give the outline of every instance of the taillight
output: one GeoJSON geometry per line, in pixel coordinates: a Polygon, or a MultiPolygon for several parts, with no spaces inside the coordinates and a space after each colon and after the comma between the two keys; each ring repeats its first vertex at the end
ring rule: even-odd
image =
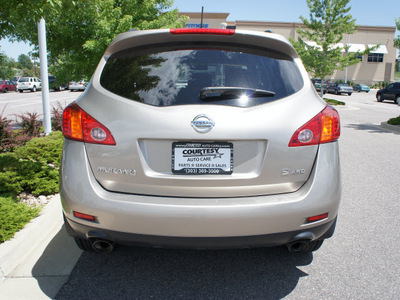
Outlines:
{"type": "Polygon", "coordinates": [[[80,108],[75,102],[65,108],[63,115],[63,133],[65,138],[72,140],[81,141],[87,143],[91,143],[109,145],[116,145],[115,141],[110,131],[103,125],[80,108]]]}
{"type": "Polygon", "coordinates": [[[218,35],[234,35],[236,30],[232,29],[222,29],[202,28],[176,28],[174,29],[170,29],[170,33],[174,35],[191,34],[199,34],[218,35]]]}
{"type": "Polygon", "coordinates": [[[323,143],[327,143],[332,142],[338,140],[340,133],[340,118],[338,112],[334,108],[330,106],[325,106],[327,107],[307,123],[301,127],[294,133],[288,147],[308,146],[313,145],[317,145],[323,143]]]}

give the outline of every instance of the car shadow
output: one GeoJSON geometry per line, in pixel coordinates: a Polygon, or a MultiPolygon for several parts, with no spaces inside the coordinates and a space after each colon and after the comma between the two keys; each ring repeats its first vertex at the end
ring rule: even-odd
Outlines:
{"type": "MultiPolygon", "coordinates": [[[[36,279],[42,293],[51,299],[53,299],[62,287],[67,281],[69,276],[83,251],[76,247],[73,239],[69,237],[63,224],[60,229],[48,244],[39,258],[32,268],[32,276],[36,279]]],[[[32,299],[37,297],[39,295],[32,295],[32,299]]]]}
{"type": "Polygon", "coordinates": [[[84,252],[69,279],[57,295],[55,299],[195,299],[280,299],[290,294],[295,288],[300,278],[308,275],[296,267],[310,264],[313,259],[313,254],[290,254],[285,247],[232,250],[181,250],[142,248],[120,246],[110,254],[104,254],[84,252]]]}

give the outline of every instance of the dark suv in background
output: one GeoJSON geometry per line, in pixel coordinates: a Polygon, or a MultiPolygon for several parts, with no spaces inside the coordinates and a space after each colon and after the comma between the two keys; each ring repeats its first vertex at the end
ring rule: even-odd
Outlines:
{"type": "Polygon", "coordinates": [[[378,102],[382,102],[384,100],[392,100],[399,105],[400,105],[400,82],[396,82],[388,85],[386,88],[378,90],[376,96],[378,102]]]}

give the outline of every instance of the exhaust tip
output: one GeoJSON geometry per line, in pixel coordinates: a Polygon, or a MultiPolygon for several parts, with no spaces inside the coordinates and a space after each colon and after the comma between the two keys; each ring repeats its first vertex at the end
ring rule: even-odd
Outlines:
{"type": "Polygon", "coordinates": [[[114,242],[109,241],[105,240],[95,240],[92,244],[94,251],[102,253],[111,253],[113,250],[114,246],[114,242]]]}
{"type": "Polygon", "coordinates": [[[294,253],[304,253],[309,252],[309,247],[310,241],[306,240],[307,241],[296,241],[287,245],[289,252],[294,253]]]}

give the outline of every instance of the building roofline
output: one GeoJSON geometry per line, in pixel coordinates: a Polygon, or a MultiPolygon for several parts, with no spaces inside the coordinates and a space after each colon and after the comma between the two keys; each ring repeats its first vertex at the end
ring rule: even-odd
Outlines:
{"type": "MultiPolygon", "coordinates": [[[[242,20],[238,20],[237,19],[236,24],[245,25],[263,25],[272,26],[291,27],[295,26],[298,27],[303,25],[303,23],[297,22],[289,22],[267,21],[260,21],[242,20]]],[[[393,26],[382,26],[360,25],[356,25],[358,26],[358,30],[373,31],[391,31],[395,32],[397,27],[393,26]]]]}
{"type": "MultiPolygon", "coordinates": [[[[203,18],[208,18],[206,19],[214,18],[221,19],[225,19],[231,14],[229,13],[216,13],[204,12],[203,14],[203,18]]],[[[201,12],[179,12],[179,16],[183,15],[187,16],[191,18],[201,18],[201,12]]]]}

